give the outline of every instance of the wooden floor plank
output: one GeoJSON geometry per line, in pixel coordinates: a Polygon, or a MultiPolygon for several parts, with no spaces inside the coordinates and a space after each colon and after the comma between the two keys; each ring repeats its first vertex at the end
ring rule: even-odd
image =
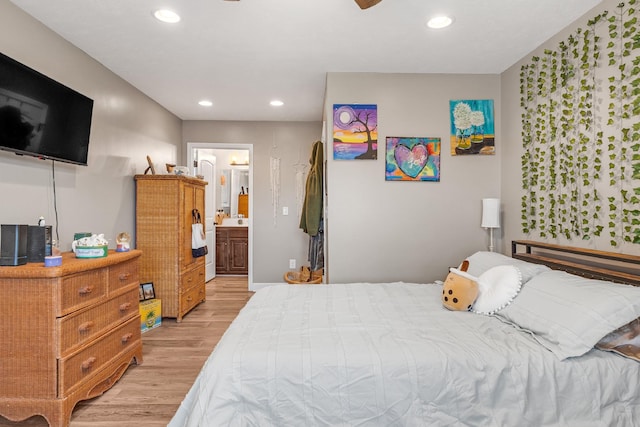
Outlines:
{"type": "MultiPolygon", "coordinates": [[[[132,365],[118,382],[102,396],[78,403],[72,415],[70,427],[124,427],[128,426],[165,427],[175,413],[207,358],[230,324],[252,295],[248,290],[247,278],[239,276],[220,276],[207,283],[207,300],[198,306],[178,323],[173,319],[163,319],[160,327],[142,334],[144,363],[140,366],[132,365]]],[[[21,422],[12,422],[0,416],[0,427],[45,427],[49,424],[41,417],[37,416],[21,422]]]]}

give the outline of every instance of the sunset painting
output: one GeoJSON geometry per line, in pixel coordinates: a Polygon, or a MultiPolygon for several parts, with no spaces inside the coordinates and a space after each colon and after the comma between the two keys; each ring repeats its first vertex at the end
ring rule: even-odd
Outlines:
{"type": "Polygon", "coordinates": [[[333,109],[333,151],[335,160],[373,160],[377,159],[377,141],[378,137],[377,126],[377,105],[373,104],[334,104],[333,109]]]}
{"type": "Polygon", "coordinates": [[[441,141],[439,137],[386,137],[386,168],[385,179],[388,181],[440,181],[440,151],[441,141]]]}

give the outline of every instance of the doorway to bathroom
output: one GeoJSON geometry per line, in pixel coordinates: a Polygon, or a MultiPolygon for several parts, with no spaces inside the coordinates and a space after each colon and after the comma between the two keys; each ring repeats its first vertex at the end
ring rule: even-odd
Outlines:
{"type": "Polygon", "coordinates": [[[210,249],[206,261],[206,281],[216,277],[216,261],[220,265],[220,260],[216,260],[216,221],[221,222],[223,217],[227,226],[247,226],[247,279],[250,290],[253,282],[253,193],[251,189],[253,185],[253,144],[198,143],[187,143],[187,164],[191,167],[193,175],[203,175],[208,184],[205,188],[205,225],[207,244],[210,249]]]}

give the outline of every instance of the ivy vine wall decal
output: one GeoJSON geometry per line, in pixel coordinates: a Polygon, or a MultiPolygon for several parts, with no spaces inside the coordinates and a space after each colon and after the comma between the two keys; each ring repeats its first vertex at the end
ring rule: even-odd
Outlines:
{"type": "Polygon", "coordinates": [[[636,0],[618,4],[614,12],[605,11],[587,22],[586,28],[579,28],[554,49],[548,49],[521,68],[520,89],[522,111],[522,133],[524,153],[522,157],[522,231],[528,234],[536,233],[543,238],[590,239],[595,236],[608,236],[611,246],[619,246],[623,242],[640,243],[640,56],[640,38],[636,0]]]}

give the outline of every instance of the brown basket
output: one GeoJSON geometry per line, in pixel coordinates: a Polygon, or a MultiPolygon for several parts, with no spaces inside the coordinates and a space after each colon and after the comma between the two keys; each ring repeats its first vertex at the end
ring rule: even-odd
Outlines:
{"type": "Polygon", "coordinates": [[[322,283],[323,275],[323,269],[311,272],[307,266],[303,266],[300,271],[290,271],[284,274],[284,280],[290,284],[318,284],[322,283]]]}

